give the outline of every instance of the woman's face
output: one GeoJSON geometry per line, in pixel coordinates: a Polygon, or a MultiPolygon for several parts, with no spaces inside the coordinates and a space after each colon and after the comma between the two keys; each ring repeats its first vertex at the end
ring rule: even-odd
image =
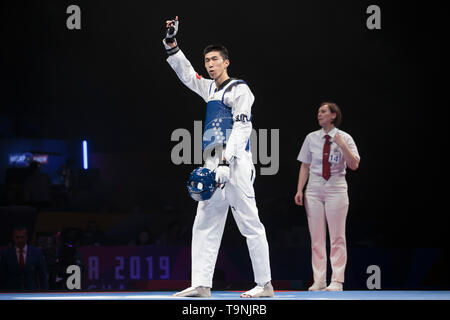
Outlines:
{"type": "Polygon", "coordinates": [[[336,117],[336,113],[332,113],[328,105],[324,105],[320,107],[318,111],[318,121],[320,126],[322,127],[326,127],[330,126],[332,122],[335,118],[336,117]]]}

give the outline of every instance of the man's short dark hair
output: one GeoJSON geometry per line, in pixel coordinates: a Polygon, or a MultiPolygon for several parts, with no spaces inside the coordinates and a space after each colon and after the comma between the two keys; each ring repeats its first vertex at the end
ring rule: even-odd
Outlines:
{"type": "Polygon", "coordinates": [[[26,226],[19,224],[21,225],[15,225],[12,231],[13,235],[16,231],[26,231],[28,234],[28,231],[26,227],[26,226]]]}
{"type": "Polygon", "coordinates": [[[229,55],[228,51],[226,47],[220,44],[210,44],[212,45],[208,45],[204,50],[204,54],[203,52],[204,57],[207,53],[214,51],[218,51],[224,60],[229,59],[229,55]]]}

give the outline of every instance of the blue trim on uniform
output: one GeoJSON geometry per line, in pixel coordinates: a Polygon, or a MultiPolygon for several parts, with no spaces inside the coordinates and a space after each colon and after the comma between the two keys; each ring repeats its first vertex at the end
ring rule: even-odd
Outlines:
{"type": "Polygon", "coordinates": [[[209,91],[209,95],[211,95],[211,91],[213,83],[215,82],[213,80],[210,85],[209,91]]]}

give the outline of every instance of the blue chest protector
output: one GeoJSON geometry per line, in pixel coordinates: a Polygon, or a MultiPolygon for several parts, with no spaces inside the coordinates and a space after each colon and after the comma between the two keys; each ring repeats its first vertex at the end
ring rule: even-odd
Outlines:
{"type": "MultiPolygon", "coordinates": [[[[207,104],[206,116],[202,140],[202,149],[205,150],[221,145],[225,147],[231,133],[233,126],[233,117],[231,108],[224,103],[224,96],[227,90],[232,86],[239,83],[246,83],[242,80],[234,80],[229,83],[222,89],[223,91],[221,100],[210,100],[207,104]]],[[[246,147],[247,152],[250,148],[250,138],[246,147]]],[[[212,83],[211,82],[210,92],[211,94],[212,83]]]]}

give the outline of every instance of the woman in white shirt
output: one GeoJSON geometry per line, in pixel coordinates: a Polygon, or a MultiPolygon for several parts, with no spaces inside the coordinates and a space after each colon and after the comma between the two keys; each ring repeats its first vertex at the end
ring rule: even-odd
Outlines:
{"type": "Polygon", "coordinates": [[[345,177],[347,167],[355,171],[358,167],[360,160],[357,148],[352,137],[348,134],[337,128],[340,124],[342,117],[341,111],[335,103],[325,102],[320,105],[318,112],[318,122],[322,129],[313,132],[307,135],[304,141],[298,157],[301,164],[299,175],[297,192],[295,196],[295,203],[300,206],[305,205],[311,240],[312,264],[314,283],[308,290],[313,291],[343,291],[344,276],[347,257],[346,249],[345,226],[349,202],[347,191],[347,185],[345,177]],[[330,259],[332,270],[331,284],[327,287],[326,282],[327,255],[326,250],[326,224],[328,224],[330,239],[330,259]],[[304,195],[303,190],[307,180],[308,182],[304,195]]]}

